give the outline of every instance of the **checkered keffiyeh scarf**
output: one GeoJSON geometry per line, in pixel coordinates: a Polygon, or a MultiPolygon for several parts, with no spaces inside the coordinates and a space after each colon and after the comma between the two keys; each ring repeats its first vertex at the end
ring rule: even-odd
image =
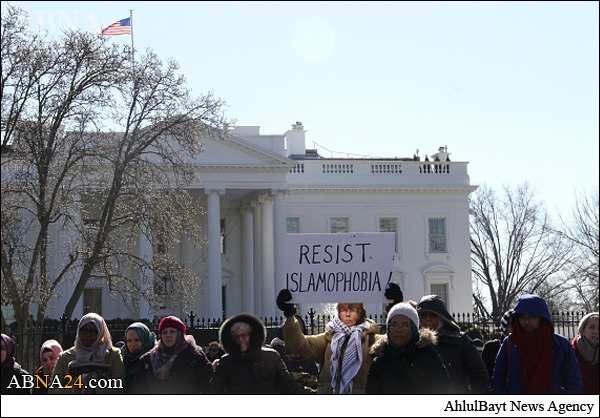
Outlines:
{"type": "Polygon", "coordinates": [[[330,370],[332,379],[331,384],[334,393],[345,394],[352,394],[353,379],[361,368],[363,355],[361,339],[363,330],[369,329],[369,324],[365,322],[355,326],[349,327],[343,324],[339,318],[335,317],[333,321],[329,322],[326,327],[328,331],[334,332],[331,345],[332,351],[332,355],[330,361],[330,370]],[[339,373],[339,392],[336,392],[336,387],[338,380],[338,371],[339,373]],[[342,349],[347,340],[347,344],[342,358],[342,349]]]}

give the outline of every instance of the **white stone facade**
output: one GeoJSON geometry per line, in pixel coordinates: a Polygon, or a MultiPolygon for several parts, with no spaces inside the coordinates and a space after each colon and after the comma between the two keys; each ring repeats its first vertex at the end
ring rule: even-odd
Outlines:
{"type": "MultiPolygon", "coordinates": [[[[282,135],[261,135],[258,127],[236,127],[226,140],[205,139],[205,151],[197,159],[197,182],[190,187],[190,191],[207,213],[198,222],[209,238],[207,247],[197,250],[183,239],[178,254],[203,280],[193,306],[179,306],[170,311],[152,312],[144,302],[137,308],[126,307],[119,298],[112,299],[100,283],[89,282],[87,287],[101,289],[101,314],[106,318],[141,318],[173,314],[185,318],[192,309],[198,318],[216,318],[246,311],[266,317],[282,315],[275,305],[275,297],[284,284],[285,243],[289,220],[296,232],[315,233],[332,233],[332,220],[342,221],[348,232],[379,232],[381,223],[395,224],[397,244],[394,281],[400,285],[406,299],[418,300],[425,294],[443,292],[450,312],[461,313],[472,312],[472,288],[469,235],[468,196],[477,188],[470,184],[466,161],[421,161],[417,158],[322,158],[306,148],[304,127],[298,122],[282,135]],[[431,250],[432,230],[437,227],[439,248],[431,250]],[[225,229],[225,251],[221,254],[221,224],[225,229]]],[[[59,299],[49,308],[48,317],[59,318],[66,302],[59,299]]],[[[384,305],[366,304],[368,314],[381,314],[384,305]]],[[[140,240],[140,254],[151,257],[151,245],[140,240]]],[[[73,316],[79,318],[84,313],[81,301],[73,316]]],[[[305,314],[311,306],[301,306],[301,312],[305,314]]]]}

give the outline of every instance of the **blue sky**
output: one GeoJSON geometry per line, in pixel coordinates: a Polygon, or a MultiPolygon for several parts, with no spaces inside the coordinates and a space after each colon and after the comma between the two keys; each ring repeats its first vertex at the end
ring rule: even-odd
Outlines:
{"type": "MultiPolygon", "coordinates": [[[[322,156],[349,156],[411,157],[418,148],[420,157],[437,152],[438,146],[447,145],[452,161],[467,161],[472,184],[497,187],[529,181],[552,214],[569,212],[577,191],[598,188],[599,98],[599,2],[183,2],[37,2],[9,1],[29,12],[32,24],[56,34],[63,28],[78,28],[94,32],[133,13],[134,44],[138,53],[150,47],[163,59],[174,58],[197,96],[210,90],[227,102],[226,116],[237,121],[237,125],[259,125],[263,134],[281,134],[297,121],[302,121],[307,132],[307,147],[320,148],[322,156]]],[[[129,35],[112,37],[113,42],[130,43],[129,35]]]]}

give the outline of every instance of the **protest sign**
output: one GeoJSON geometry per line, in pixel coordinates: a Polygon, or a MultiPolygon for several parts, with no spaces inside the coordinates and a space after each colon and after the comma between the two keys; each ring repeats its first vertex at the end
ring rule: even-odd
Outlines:
{"type": "Polygon", "coordinates": [[[304,233],[287,235],[286,250],[286,286],[292,294],[292,303],[325,302],[379,302],[384,303],[388,302],[384,295],[387,284],[393,279],[394,265],[395,241],[394,233],[304,233]]]}

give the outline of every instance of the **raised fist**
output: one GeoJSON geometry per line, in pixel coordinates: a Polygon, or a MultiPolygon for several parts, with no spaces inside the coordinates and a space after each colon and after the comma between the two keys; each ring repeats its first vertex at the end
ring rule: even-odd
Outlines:
{"type": "Polygon", "coordinates": [[[403,301],[403,294],[400,288],[396,283],[390,282],[388,286],[385,291],[385,297],[393,301],[393,304],[399,303],[403,301]]]}
{"type": "Polygon", "coordinates": [[[282,311],[285,316],[288,317],[295,315],[297,311],[296,307],[292,304],[286,303],[292,299],[291,292],[287,289],[282,289],[279,293],[276,299],[276,303],[278,308],[282,311]]]}

